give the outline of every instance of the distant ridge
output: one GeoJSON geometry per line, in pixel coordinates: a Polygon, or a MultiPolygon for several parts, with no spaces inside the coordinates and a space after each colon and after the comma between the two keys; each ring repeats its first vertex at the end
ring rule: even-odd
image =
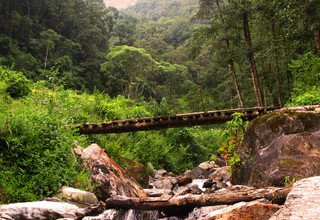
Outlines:
{"type": "Polygon", "coordinates": [[[138,0],[104,0],[105,4],[109,7],[110,6],[114,7],[118,9],[124,9],[128,7],[132,6],[136,4],[138,0]]]}

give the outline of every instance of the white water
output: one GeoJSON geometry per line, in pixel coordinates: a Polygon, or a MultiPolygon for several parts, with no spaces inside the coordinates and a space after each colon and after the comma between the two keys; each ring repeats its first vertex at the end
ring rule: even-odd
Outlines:
{"type": "Polygon", "coordinates": [[[205,191],[206,189],[207,188],[203,188],[203,185],[206,180],[207,182],[207,179],[194,179],[191,184],[193,185],[197,185],[200,190],[205,191]]]}

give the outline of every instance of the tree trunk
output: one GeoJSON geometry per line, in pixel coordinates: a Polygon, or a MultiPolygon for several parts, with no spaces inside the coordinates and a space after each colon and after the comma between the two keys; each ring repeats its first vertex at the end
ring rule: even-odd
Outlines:
{"type": "Polygon", "coordinates": [[[282,107],[282,99],[280,85],[280,71],[279,64],[278,51],[276,49],[277,42],[276,39],[275,22],[274,18],[273,20],[272,18],[272,31],[274,47],[274,51],[276,67],[275,75],[276,81],[276,85],[278,101],[279,107],[282,107]]]}
{"type": "Polygon", "coordinates": [[[247,54],[250,64],[251,73],[253,84],[253,88],[255,93],[257,104],[257,106],[262,107],[263,104],[262,99],[261,89],[260,86],[258,76],[256,65],[255,57],[254,56],[252,42],[250,30],[249,25],[249,18],[248,11],[245,10],[243,13],[243,27],[245,40],[247,44],[248,50],[248,54],[247,54]]]}
{"type": "Polygon", "coordinates": [[[47,44],[46,48],[46,52],[44,62],[44,70],[46,70],[47,66],[48,55],[49,51],[49,47],[47,44]]]}
{"type": "Polygon", "coordinates": [[[30,5],[29,0],[27,0],[27,14],[28,20],[30,17],[30,5]]]}
{"type": "Polygon", "coordinates": [[[280,188],[272,187],[257,189],[250,187],[243,187],[245,188],[235,191],[231,191],[229,190],[217,193],[196,195],[190,194],[180,196],[176,196],[169,198],[165,199],[160,197],[138,198],[125,197],[117,196],[106,200],[106,207],[109,209],[115,208],[116,209],[126,209],[149,210],[161,210],[170,211],[174,210],[178,211],[181,210],[192,209],[196,207],[206,206],[225,205],[229,205],[244,201],[245,202],[252,201],[263,198],[267,199],[277,204],[283,204],[291,188],[280,188]]]}
{"type": "Polygon", "coordinates": [[[314,34],[316,46],[318,56],[320,56],[320,28],[315,30],[314,29],[314,34]]]}
{"type": "Polygon", "coordinates": [[[240,87],[236,73],[234,65],[232,60],[231,59],[229,66],[228,64],[230,74],[232,75],[233,80],[237,93],[239,100],[239,107],[242,108],[244,107],[244,104],[242,95],[240,87]]]}
{"type": "MultiPolygon", "coordinates": [[[[229,71],[231,75],[236,89],[239,101],[239,107],[242,108],[244,107],[242,94],[241,91],[237,76],[235,69],[233,60],[230,58],[228,66],[229,71]]],[[[220,17],[221,20],[224,24],[224,21],[221,10],[219,2],[219,0],[216,0],[216,3],[220,17]]],[[[230,43],[227,32],[228,31],[224,30],[225,34],[225,39],[226,45],[228,48],[230,47],[230,43]]]]}

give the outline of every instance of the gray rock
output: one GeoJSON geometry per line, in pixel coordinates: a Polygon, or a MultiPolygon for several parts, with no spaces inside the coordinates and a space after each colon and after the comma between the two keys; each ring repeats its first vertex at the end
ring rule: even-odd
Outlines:
{"type": "Polygon", "coordinates": [[[203,218],[209,214],[211,212],[228,207],[227,205],[219,205],[217,206],[211,206],[196,208],[192,211],[186,219],[187,220],[194,220],[198,219],[203,218]]]}
{"type": "Polygon", "coordinates": [[[168,189],[144,189],[145,193],[149,196],[152,197],[159,197],[165,195],[173,195],[173,191],[168,189]]]}
{"type": "Polygon", "coordinates": [[[96,196],[92,193],[69,187],[65,187],[65,186],[61,188],[58,197],[60,197],[64,200],[72,202],[76,202],[82,204],[98,204],[99,202],[96,196]]]}
{"type": "Polygon", "coordinates": [[[30,220],[39,219],[37,220],[66,218],[77,219],[84,217],[89,211],[87,206],[83,206],[62,202],[38,201],[39,202],[16,203],[5,205],[0,205],[0,219],[7,219],[12,220],[21,219],[30,220]]]}
{"type": "Polygon", "coordinates": [[[193,179],[204,179],[208,178],[208,177],[210,173],[210,171],[208,170],[201,169],[200,167],[196,167],[193,169],[189,172],[190,171],[183,173],[193,179]]]}
{"type": "Polygon", "coordinates": [[[199,168],[203,169],[204,170],[209,170],[213,168],[214,168],[215,162],[213,161],[208,161],[204,162],[200,164],[199,163],[199,168]]]}
{"type": "Polygon", "coordinates": [[[228,166],[223,166],[225,167],[217,168],[213,173],[209,175],[209,179],[211,180],[222,181],[227,182],[231,180],[231,174],[229,170],[230,170],[230,167],[228,166]]]}
{"type": "Polygon", "coordinates": [[[167,173],[167,171],[163,169],[162,169],[155,171],[154,178],[158,179],[162,177],[163,177],[163,175],[167,173]]]}
{"type": "Polygon", "coordinates": [[[195,184],[189,184],[184,186],[183,186],[176,189],[174,192],[176,196],[190,194],[201,194],[204,192],[195,184]]]}
{"type": "Polygon", "coordinates": [[[227,184],[221,181],[217,181],[214,187],[216,188],[214,189],[221,189],[226,188],[229,186],[227,184]]]}
{"type": "Polygon", "coordinates": [[[172,189],[174,184],[171,183],[173,182],[177,182],[173,180],[172,181],[172,177],[164,177],[160,179],[157,179],[153,184],[156,189],[167,189],[171,190],[172,189]]]}
{"type": "Polygon", "coordinates": [[[285,203],[283,208],[278,211],[270,220],[318,220],[320,217],[320,176],[316,176],[318,177],[314,177],[303,179],[294,183],[293,187],[291,191],[288,195],[285,203]]]}

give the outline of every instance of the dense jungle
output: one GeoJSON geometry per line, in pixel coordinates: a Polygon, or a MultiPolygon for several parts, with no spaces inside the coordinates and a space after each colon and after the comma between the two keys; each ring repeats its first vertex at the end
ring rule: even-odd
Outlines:
{"type": "Polygon", "coordinates": [[[77,145],[85,146],[96,142],[113,158],[124,167],[132,163],[140,163],[150,168],[163,169],[177,173],[193,167],[203,161],[223,156],[230,165],[239,162],[235,151],[241,141],[246,124],[236,114],[233,121],[220,125],[118,134],[96,135],[81,135],[69,125],[132,118],[221,109],[272,106],[295,106],[320,104],[320,2],[316,0],[277,1],[269,0],[138,0],[136,4],[124,9],[106,6],[102,0],[0,0],[0,203],[32,201],[54,195],[61,186],[65,185],[91,191],[95,186],[90,182],[89,173],[79,165],[71,147],[77,145]]]}

